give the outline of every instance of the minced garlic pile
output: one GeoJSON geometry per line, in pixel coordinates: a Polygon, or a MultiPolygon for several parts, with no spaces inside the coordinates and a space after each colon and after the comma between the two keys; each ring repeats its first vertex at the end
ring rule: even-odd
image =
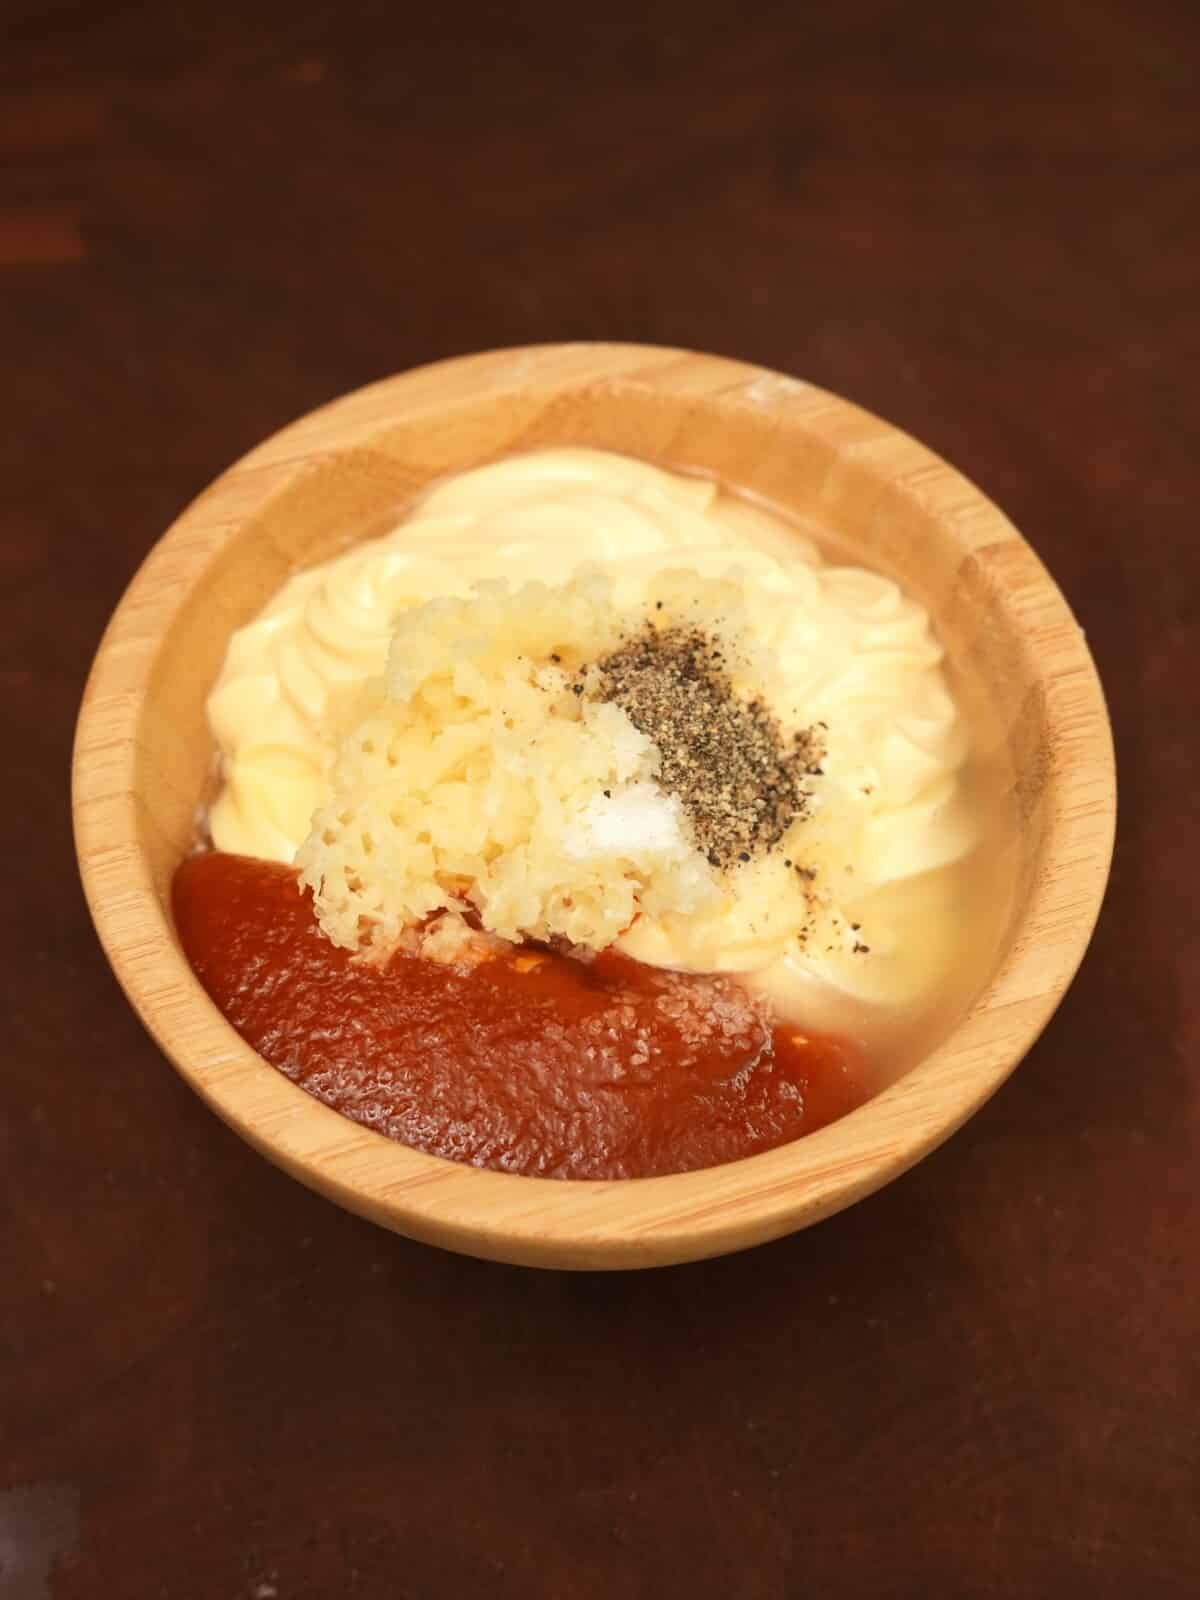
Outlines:
{"type": "MultiPolygon", "coordinates": [[[[698,822],[719,801],[729,778],[710,761],[704,769],[714,801],[695,778],[686,790],[666,782],[653,705],[656,672],[693,707],[692,736],[702,750],[706,738],[746,726],[756,731],[770,825],[773,844],[803,805],[797,778],[812,749],[789,746],[773,767],[768,759],[771,730],[760,703],[739,701],[718,658],[734,648],[738,585],[671,574],[638,618],[617,611],[607,579],[587,574],[555,588],[532,582],[513,592],[502,582],[480,584],[471,598],[433,600],[400,616],[383,678],[368,689],[365,716],[342,743],[332,772],[332,803],[318,811],[296,859],[325,934],[336,944],[382,959],[438,912],[443,943],[477,926],[504,939],[563,940],[593,949],[608,947],[642,913],[655,918],[712,909],[720,899],[718,873],[730,860],[698,822]]],[[[676,747],[666,767],[680,766],[680,727],[668,728],[676,747]]]]}

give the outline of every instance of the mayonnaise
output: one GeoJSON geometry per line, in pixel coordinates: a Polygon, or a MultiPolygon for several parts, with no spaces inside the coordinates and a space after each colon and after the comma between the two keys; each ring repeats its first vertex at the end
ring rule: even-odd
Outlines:
{"type": "Polygon", "coordinates": [[[639,920],[622,944],[640,959],[677,967],[744,971],[767,988],[815,977],[867,998],[908,1003],[934,978],[952,934],[949,916],[925,915],[916,926],[894,888],[921,876],[926,912],[949,866],[969,850],[973,833],[956,774],[967,752],[963,726],[941,669],[942,653],[924,609],[888,579],[860,568],[824,565],[814,546],[781,520],[703,479],[678,476],[633,459],[594,450],[555,449],[509,459],[458,475],[435,487],[391,533],[291,579],[258,618],[235,634],[207,707],[225,778],[209,820],[216,847],[282,861],[293,861],[316,811],[330,799],[330,773],[337,742],[365,682],[383,671],[395,622],[403,611],[440,596],[466,597],[481,579],[568,581],[585,562],[609,575],[617,603],[636,607],[654,576],[680,567],[705,577],[738,576],[754,645],[773,661],[773,708],[785,729],[825,723],[827,749],[812,815],[793,831],[802,864],[777,851],[729,876],[724,901],[699,915],[639,920]],[[795,869],[815,871],[810,909],[796,892],[795,869]]]}

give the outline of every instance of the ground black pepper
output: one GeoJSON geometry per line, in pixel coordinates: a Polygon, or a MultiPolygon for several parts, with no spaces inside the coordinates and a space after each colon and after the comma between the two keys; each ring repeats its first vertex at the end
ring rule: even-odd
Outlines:
{"type": "Polygon", "coordinates": [[[760,698],[745,700],[736,693],[726,667],[726,653],[720,643],[696,626],[673,626],[659,629],[649,626],[598,662],[587,676],[589,691],[623,709],[633,723],[661,752],[660,785],[679,799],[697,845],[713,866],[723,870],[736,862],[745,863],[772,848],[806,809],[809,795],[804,779],[820,772],[825,742],[814,727],[786,737],[773,714],[760,698]]]}

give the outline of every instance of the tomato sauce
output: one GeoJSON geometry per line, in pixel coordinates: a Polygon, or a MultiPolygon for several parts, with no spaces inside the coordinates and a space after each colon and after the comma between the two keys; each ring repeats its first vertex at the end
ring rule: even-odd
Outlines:
{"type": "Polygon", "coordinates": [[[241,1036],[286,1076],[348,1117],[430,1154],[514,1173],[573,1179],[639,1178],[708,1167],[778,1146],[830,1122],[868,1098],[866,1065],[854,1045],[776,1024],[765,1007],[727,976],[670,973],[607,951],[586,962],[540,947],[511,947],[468,969],[399,953],[383,967],[364,964],[325,940],[292,868],[225,853],[208,853],[183,862],[172,885],[175,919],[184,950],[210,996],[241,1036]]]}

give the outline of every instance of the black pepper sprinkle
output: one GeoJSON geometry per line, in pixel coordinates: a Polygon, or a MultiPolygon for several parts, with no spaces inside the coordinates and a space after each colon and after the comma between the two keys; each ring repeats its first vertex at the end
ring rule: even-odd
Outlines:
{"type": "Polygon", "coordinates": [[[853,947],[853,953],[870,953],[870,947],[866,944],[856,941],[853,947]]]}
{"type": "Polygon", "coordinates": [[[550,661],[555,664],[559,664],[561,661],[561,656],[556,653],[551,653],[550,657],[550,661]]]}
{"type": "Polygon", "coordinates": [[[659,630],[649,625],[596,664],[593,692],[623,709],[638,730],[657,745],[660,755],[659,783],[679,799],[696,843],[713,866],[723,870],[735,861],[746,862],[776,845],[796,818],[805,814],[809,796],[804,781],[807,770],[821,761],[824,746],[812,729],[786,738],[771,710],[759,699],[741,700],[725,670],[714,662],[725,659],[713,638],[696,626],[670,626],[659,630]]]}

